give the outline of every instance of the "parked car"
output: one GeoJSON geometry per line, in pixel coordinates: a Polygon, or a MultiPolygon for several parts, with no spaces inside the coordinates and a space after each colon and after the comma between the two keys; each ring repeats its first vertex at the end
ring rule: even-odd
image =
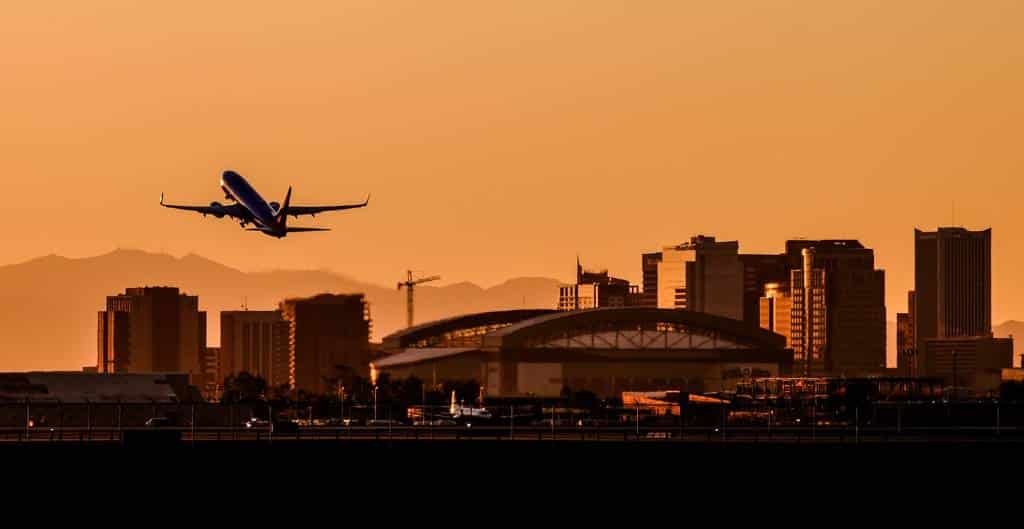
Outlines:
{"type": "Polygon", "coordinates": [[[148,427],[165,427],[170,426],[173,424],[170,418],[161,416],[162,417],[153,417],[148,419],[144,424],[148,427]]]}
{"type": "Polygon", "coordinates": [[[247,420],[245,424],[246,428],[260,428],[269,426],[269,421],[262,419],[253,417],[247,420]]]}
{"type": "Polygon", "coordinates": [[[391,419],[369,419],[366,424],[369,426],[401,426],[402,424],[400,421],[391,419]]]}

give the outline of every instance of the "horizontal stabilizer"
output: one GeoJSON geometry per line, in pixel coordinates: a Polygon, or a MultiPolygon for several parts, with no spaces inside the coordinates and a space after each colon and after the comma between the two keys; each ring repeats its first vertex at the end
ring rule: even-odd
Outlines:
{"type": "MultiPolygon", "coordinates": [[[[332,231],[328,228],[299,227],[287,227],[286,230],[288,233],[297,232],[307,232],[328,231],[332,231]]],[[[275,231],[270,229],[264,228],[248,228],[245,230],[250,231],[269,232],[273,232],[275,231]]]]}

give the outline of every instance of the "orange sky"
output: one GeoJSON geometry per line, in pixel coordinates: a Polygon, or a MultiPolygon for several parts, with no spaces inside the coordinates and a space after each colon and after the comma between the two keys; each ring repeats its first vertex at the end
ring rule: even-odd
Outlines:
{"type": "Polygon", "coordinates": [[[976,2],[874,1],[629,2],[548,0],[533,2],[442,1],[184,2],[164,5],[124,0],[13,2],[0,19],[0,162],[6,211],[0,264],[52,253],[86,257],[120,247],[198,254],[244,269],[322,268],[389,285],[408,267],[487,285],[521,274],[571,278],[576,254],[621,276],[639,279],[639,254],[701,232],[739,241],[744,252],[779,252],[786,237],[857,237],[873,248],[887,274],[889,320],[905,307],[905,290],[912,285],[912,229],[948,224],[955,199],[957,224],[994,228],[994,319],[1024,318],[1024,288],[1013,274],[1024,253],[1018,239],[1024,128],[1024,4],[1018,0],[976,2]],[[157,208],[161,190],[173,201],[203,204],[219,199],[218,176],[227,167],[242,173],[272,200],[293,183],[295,203],[350,201],[374,193],[370,208],[315,219],[337,231],[276,240],[241,231],[231,222],[157,208]]]}

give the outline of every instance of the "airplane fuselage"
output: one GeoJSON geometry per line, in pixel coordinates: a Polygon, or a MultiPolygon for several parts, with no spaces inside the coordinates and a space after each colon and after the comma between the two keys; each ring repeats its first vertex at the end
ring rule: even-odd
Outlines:
{"type": "Polygon", "coordinates": [[[277,211],[268,203],[262,197],[242,176],[233,171],[225,171],[221,179],[221,187],[227,196],[242,205],[252,216],[251,221],[259,227],[267,229],[262,233],[275,237],[284,237],[287,233],[276,219],[277,211]]]}

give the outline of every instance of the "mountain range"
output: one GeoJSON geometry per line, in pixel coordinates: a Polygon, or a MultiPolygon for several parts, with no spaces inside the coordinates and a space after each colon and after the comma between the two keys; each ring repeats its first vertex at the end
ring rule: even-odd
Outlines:
{"type": "MultiPolygon", "coordinates": [[[[200,309],[208,312],[208,344],[219,345],[219,311],[239,310],[244,306],[252,310],[274,309],[282,299],[323,293],[364,293],[369,301],[375,341],[404,326],[406,317],[405,292],[353,279],[325,270],[280,270],[265,272],[245,272],[192,254],[179,258],[173,256],[136,250],[117,250],[100,256],[76,259],[51,255],[12,265],[0,266],[0,365],[0,371],[43,370],[76,370],[96,362],[96,312],[104,309],[106,296],[122,293],[126,288],[142,286],[174,286],[189,294],[199,296],[200,309]]],[[[529,307],[553,307],[557,304],[558,280],[545,278],[515,278],[490,288],[464,282],[441,286],[419,285],[416,291],[416,320],[422,322],[467,312],[529,307]]]]}
{"type": "MultiPolygon", "coordinates": [[[[208,312],[208,344],[219,345],[219,311],[242,309],[263,310],[276,308],[281,299],[323,293],[364,293],[369,301],[373,327],[372,338],[376,341],[406,325],[405,293],[397,289],[364,282],[325,270],[279,270],[264,272],[245,272],[193,254],[178,258],[164,254],[122,249],[102,255],[75,259],[52,255],[0,268],[0,371],[47,370],[76,370],[96,362],[96,313],[105,307],[105,297],[138,286],[177,286],[190,295],[199,295],[200,309],[208,312]]],[[[464,313],[515,308],[552,308],[557,305],[558,279],[522,276],[486,289],[468,282],[439,286],[419,285],[416,292],[416,321],[422,322],[464,313]]],[[[1024,336],[1024,322],[1011,320],[994,327],[995,336],[1024,336]]],[[[888,323],[889,361],[895,361],[895,322],[888,323]]]]}

